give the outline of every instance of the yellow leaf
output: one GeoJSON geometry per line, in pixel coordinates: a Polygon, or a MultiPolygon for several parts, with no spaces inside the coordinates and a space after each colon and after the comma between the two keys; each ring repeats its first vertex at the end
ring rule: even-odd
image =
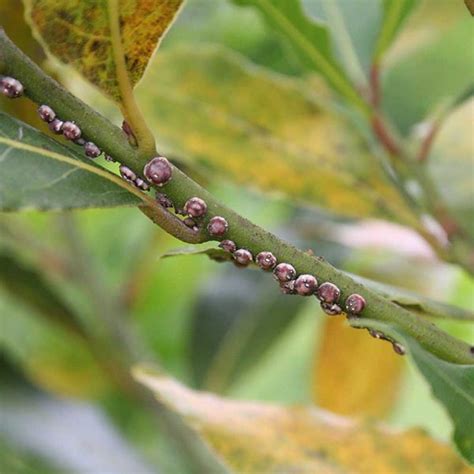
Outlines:
{"type": "Polygon", "coordinates": [[[157,375],[148,370],[136,369],[134,373],[137,379],[155,393],[158,399],[185,419],[235,471],[247,474],[282,473],[290,472],[327,474],[348,472],[353,473],[413,474],[435,472],[455,474],[468,473],[469,469],[449,447],[430,438],[420,430],[412,430],[404,432],[393,432],[384,427],[357,422],[310,407],[283,407],[269,404],[235,401],[188,389],[173,379],[157,375]]]}
{"type": "MultiPolygon", "coordinates": [[[[222,175],[238,183],[270,192],[282,193],[303,203],[316,205],[350,216],[377,216],[408,222],[412,216],[375,157],[371,155],[353,128],[340,114],[323,109],[312,95],[307,83],[264,71],[237,55],[220,48],[205,47],[198,50],[183,48],[163,52],[153,62],[138,91],[138,98],[162,149],[211,170],[210,174],[216,176],[222,175]]],[[[326,91],[321,93],[323,86],[319,85],[319,98],[329,101],[326,91]]]]}
{"type": "Polygon", "coordinates": [[[317,405],[337,413],[347,415],[358,415],[383,416],[389,411],[396,399],[403,367],[403,359],[392,350],[389,343],[372,338],[367,331],[358,331],[348,326],[342,318],[326,318],[319,351],[315,354],[313,388],[313,399],[317,405]]]}
{"type": "Polygon", "coordinates": [[[71,64],[89,80],[114,99],[120,101],[122,96],[119,80],[121,73],[127,76],[132,87],[140,80],[150,59],[160,40],[167,30],[184,0],[26,0],[28,16],[47,49],[64,63],[71,64]],[[115,29],[119,34],[114,34],[115,29]]]}

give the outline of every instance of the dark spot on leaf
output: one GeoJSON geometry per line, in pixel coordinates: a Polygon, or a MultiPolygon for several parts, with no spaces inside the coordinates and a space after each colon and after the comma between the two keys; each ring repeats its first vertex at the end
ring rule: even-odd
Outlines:
{"type": "Polygon", "coordinates": [[[101,42],[99,40],[95,40],[91,43],[90,48],[90,50],[94,52],[101,46],[101,42]]]}
{"type": "Polygon", "coordinates": [[[69,11],[65,10],[58,10],[56,14],[57,14],[58,17],[68,22],[69,23],[74,23],[74,18],[72,14],[69,11]]]}

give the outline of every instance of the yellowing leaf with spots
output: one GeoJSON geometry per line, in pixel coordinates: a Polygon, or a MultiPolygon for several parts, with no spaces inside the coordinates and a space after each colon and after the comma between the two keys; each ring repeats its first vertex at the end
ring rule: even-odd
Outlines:
{"type": "Polygon", "coordinates": [[[119,102],[126,93],[125,89],[132,87],[140,80],[151,57],[179,9],[184,0],[25,0],[27,15],[48,51],[65,63],[70,64],[104,92],[119,102]]]}
{"type": "Polygon", "coordinates": [[[135,378],[153,391],[160,401],[183,417],[209,444],[234,472],[249,474],[282,473],[292,472],[325,474],[356,473],[411,474],[434,472],[457,474],[467,474],[471,471],[447,445],[432,439],[420,430],[396,432],[382,426],[355,421],[310,407],[283,407],[278,405],[229,400],[207,393],[190,390],[172,379],[157,375],[147,369],[135,369],[135,378]]]}
{"type": "MultiPolygon", "coordinates": [[[[280,193],[304,203],[317,205],[348,216],[377,216],[410,223],[411,212],[394,189],[380,163],[369,152],[350,124],[336,111],[330,112],[322,107],[306,83],[262,70],[239,56],[221,48],[203,47],[198,50],[182,48],[166,51],[155,58],[138,92],[138,99],[151,127],[155,131],[162,150],[210,169],[209,176],[223,176],[245,186],[256,187],[269,192],[280,193]]],[[[327,92],[321,92],[322,84],[318,90],[318,98],[328,101],[327,92]]]]}
{"type": "Polygon", "coordinates": [[[324,325],[321,344],[319,350],[315,355],[313,389],[313,399],[318,406],[343,415],[367,415],[380,417],[386,414],[392,407],[396,399],[400,385],[404,359],[394,352],[389,343],[372,338],[367,331],[356,331],[348,325],[343,318],[327,318],[324,325]]]}

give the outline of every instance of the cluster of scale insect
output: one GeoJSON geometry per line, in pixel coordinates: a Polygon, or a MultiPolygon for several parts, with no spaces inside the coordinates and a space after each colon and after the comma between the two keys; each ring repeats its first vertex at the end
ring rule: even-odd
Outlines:
{"type": "MultiPolygon", "coordinates": [[[[91,159],[96,159],[104,152],[94,143],[88,140],[84,137],[81,129],[74,121],[64,120],[59,117],[52,107],[46,104],[39,106],[37,111],[40,118],[47,123],[49,130],[55,134],[60,135],[77,145],[82,147],[86,156],[91,159]]],[[[6,76],[0,76],[0,92],[5,96],[9,98],[17,98],[23,96],[24,88],[20,81],[14,78],[6,76]]],[[[119,169],[122,178],[144,191],[149,190],[149,184],[130,169],[122,164],[119,169]]],[[[117,161],[109,155],[104,155],[105,160],[112,162],[117,161]]]]}
{"type": "MultiPolygon", "coordinates": [[[[234,241],[225,238],[218,244],[221,248],[232,254],[235,264],[241,267],[245,267],[254,262],[264,271],[271,271],[281,290],[285,294],[296,294],[302,296],[314,296],[319,300],[323,311],[329,315],[340,315],[343,311],[340,302],[341,291],[336,285],[330,282],[324,282],[320,284],[315,276],[308,274],[298,274],[293,265],[285,262],[278,263],[277,258],[269,251],[262,251],[254,257],[250,250],[238,247],[234,241]]],[[[84,148],[84,154],[93,160],[103,154],[101,149],[94,143],[85,139],[79,126],[73,121],[62,121],[50,106],[43,104],[38,109],[38,113],[41,119],[47,123],[50,130],[56,134],[61,134],[67,139],[84,148]]],[[[199,197],[192,197],[186,201],[183,209],[176,208],[167,195],[157,192],[156,201],[165,208],[174,208],[177,215],[184,216],[183,223],[195,231],[199,231],[199,224],[207,213],[207,203],[199,197]]],[[[172,179],[172,167],[166,157],[158,156],[151,159],[144,168],[143,174],[147,181],[157,187],[162,187],[172,179]]],[[[24,88],[20,81],[12,77],[0,76],[0,93],[9,98],[18,98],[23,94],[24,88]]],[[[365,300],[360,294],[352,294],[344,301],[344,309],[349,317],[356,317],[361,314],[367,304],[365,300]]],[[[207,230],[211,236],[219,238],[225,236],[229,229],[228,221],[222,216],[214,216],[208,221],[207,230]]],[[[149,189],[149,185],[131,169],[121,164],[119,170],[122,178],[145,191],[149,189]]],[[[401,344],[379,331],[369,329],[369,333],[375,338],[391,342],[396,353],[403,355],[406,351],[401,344]]],[[[134,137],[130,128],[122,127],[128,137],[134,137]]],[[[117,161],[108,155],[104,155],[107,161],[117,161]]]]}
{"type": "MultiPolygon", "coordinates": [[[[308,274],[298,274],[294,266],[285,262],[278,262],[274,254],[269,251],[262,251],[254,257],[248,249],[240,248],[233,240],[225,239],[219,243],[219,247],[232,254],[234,260],[237,266],[247,266],[254,261],[262,270],[273,273],[273,276],[278,283],[282,293],[304,296],[314,296],[319,300],[322,310],[327,314],[332,316],[341,314],[345,311],[349,319],[360,316],[367,304],[363,296],[355,293],[348,296],[342,306],[340,289],[333,282],[324,282],[320,284],[315,276],[308,274]]],[[[369,330],[369,333],[374,337],[391,342],[395,352],[401,355],[405,354],[405,348],[398,342],[378,331],[369,330]]]]}

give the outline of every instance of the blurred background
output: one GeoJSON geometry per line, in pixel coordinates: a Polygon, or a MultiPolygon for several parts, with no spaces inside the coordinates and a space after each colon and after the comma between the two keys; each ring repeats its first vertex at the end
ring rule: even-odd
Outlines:
{"type": "MultiPolygon", "coordinates": [[[[382,419],[392,427],[423,427],[438,439],[449,440],[451,428],[446,413],[431,397],[426,384],[406,359],[395,355],[388,343],[374,340],[365,332],[348,329],[340,319],[325,317],[314,300],[281,296],[269,275],[212,261],[204,255],[166,256],[167,252],[185,246],[159,229],[134,208],[65,212],[0,214],[0,372],[2,472],[157,472],[180,472],[180,458],[160,427],[151,421],[149,407],[129,385],[127,367],[138,361],[153,363],[191,387],[233,398],[290,404],[313,404],[339,414],[382,419]]],[[[137,89],[139,101],[163,152],[230,207],[301,248],[312,250],[340,269],[465,308],[474,308],[474,284],[460,268],[439,261],[428,244],[411,228],[411,212],[394,189],[366,140],[367,130],[350,126],[347,110],[335,101],[321,78],[303,73],[291,51],[272,33],[255,10],[213,0],[188,0],[137,89]]],[[[385,59],[383,82],[384,110],[412,147],[417,145],[430,118],[449,109],[429,155],[429,169],[454,213],[473,225],[472,98],[450,107],[472,84],[472,21],[461,1],[422,1],[385,59]]],[[[119,110],[71,70],[47,59],[23,19],[22,4],[17,0],[0,0],[0,23],[21,48],[71,90],[120,125],[119,110]]],[[[349,0],[340,2],[350,23],[350,34],[364,69],[368,69],[381,13],[379,1],[349,0]]],[[[0,98],[0,108],[44,131],[44,127],[35,116],[35,107],[26,100],[9,103],[0,98]]],[[[438,325],[468,342],[474,339],[473,324],[442,321],[438,325]]],[[[325,18],[319,2],[308,0],[304,5],[314,17],[325,18]]]]}

